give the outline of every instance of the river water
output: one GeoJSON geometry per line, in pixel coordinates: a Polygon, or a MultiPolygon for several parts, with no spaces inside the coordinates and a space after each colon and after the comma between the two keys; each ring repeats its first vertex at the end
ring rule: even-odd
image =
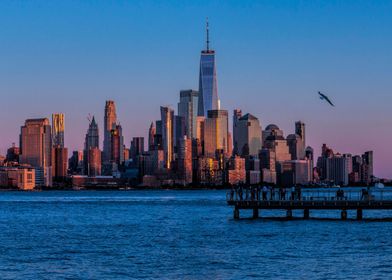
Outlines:
{"type": "MultiPolygon", "coordinates": [[[[237,279],[252,278],[275,279],[392,279],[392,220],[373,219],[361,221],[350,220],[344,221],[339,220],[339,211],[311,211],[311,220],[294,219],[289,221],[282,219],[250,219],[252,212],[241,211],[241,220],[233,220],[233,209],[226,205],[224,191],[102,191],[54,192],[0,192],[0,279],[119,279],[142,278],[185,279],[237,279]]],[[[364,218],[392,217],[392,211],[364,211],[364,218]]],[[[260,216],[283,217],[285,213],[278,211],[263,211],[260,216]]],[[[300,217],[302,213],[294,211],[294,216],[300,217]]],[[[355,212],[349,213],[349,217],[355,217],[355,212]]]]}

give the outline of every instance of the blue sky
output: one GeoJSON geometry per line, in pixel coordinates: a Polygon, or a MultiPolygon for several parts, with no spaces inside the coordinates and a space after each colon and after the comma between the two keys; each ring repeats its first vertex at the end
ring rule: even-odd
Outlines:
{"type": "Polygon", "coordinates": [[[375,151],[376,175],[392,177],[391,159],[392,115],[390,108],[392,103],[392,42],[390,29],[392,25],[392,1],[292,1],[0,1],[0,90],[2,109],[0,113],[0,150],[1,154],[13,142],[17,142],[20,128],[26,118],[48,116],[55,112],[64,112],[66,116],[66,144],[71,150],[81,149],[88,124],[87,114],[94,114],[102,130],[104,104],[106,99],[115,99],[127,146],[132,136],[145,136],[150,122],[159,118],[159,105],[171,105],[176,109],[181,89],[198,88],[198,71],[200,51],[205,45],[205,18],[209,17],[212,48],[217,51],[218,90],[222,106],[231,112],[236,107],[259,117],[263,127],[274,122],[288,134],[293,132],[295,120],[303,120],[307,126],[307,142],[314,147],[318,155],[322,143],[326,143],[339,152],[360,153],[371,149],[375,151]],[[332,109],[316,97],[317,90],[327,93],[337,105],[332,109]]]}

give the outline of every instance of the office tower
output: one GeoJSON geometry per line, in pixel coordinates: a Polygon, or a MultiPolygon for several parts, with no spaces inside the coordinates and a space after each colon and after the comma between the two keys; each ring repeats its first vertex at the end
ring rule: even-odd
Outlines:
{"type": "Polygon", "coordinates": [[[249,155],[254,156],[258,156],[260,150],[262,146],[262,132],[259,120],[254,115],[249,114],[239,117],[240,115],[236,109],[234,112],[233,124],[234,142],[234,146],[237,148],[236,153],[242,156],[246,156],[249,155]]]}
{"type": "Polygon", "coordinates": [[[104,126],[104,132],[103,153],[103,157],[101,161],[106,162],[110,161],[111,155],[111,133],[112,129],[115,129],[117,122],[116,109],[115,102],[111,100],[107,100],[105,105],[104,126]]]}
{"type": "Polygon", "coordinates": [[[373,169],[373,151],[366,151],[362,156],[362,160],[363,162],[361,172],[361,179],[363,183],[370,184],[372,181],[374,176],[373,169]]]}
{"type": "Polygon", "coordinates": [[[131,143],[130,152],[130,156],[135,163],[137,161],[137,157],[143,154],[144,152],[144,137],[133,137],[131,143]]]}
{"type": "Polygon", "coordinates": [[[289,150],[291,155],[291,159],[294,160],[299,160],[304,158],[305,153],[303,149],[303,141],[301,137],[297,134],[291,134],[287,136],[287,143],[289,147],[289,150]]]}
{"type": "Polygon", "coordinates": [[[110,162],[115,163],[119,166],[124,162],[124,142],[122,133],[122,129],[121,125],[115,125],[115,127],[111,130],[111,134],[110,145],[111,145],[110,152],[110,162]]]}
{"type": "Polygon", "coordinates": [[[161,120],[157,120],[155,123],[155,127],[154,144],[154,150],[159,149],[163,149],[162,138],[162,122],[161,120]]]}
{"type": "Polygon", "coordinates": [[[335,154],[332,149],[327,146],[324,143],[322,147],[322,152],[321,156],[317,159],[317,167],[321,181],[325,181],[331,183],[343,185],[347,185],[349,181],[349,175],[353,170],[353,160],[351,154],[346,154],[342,155],[338,153],[335,154]]]}
{"type": "Polygon", "coordinates": [[[83,151],[73,151],[71,158],[69,160],[68,167],[69,165],[69,170],[70,174],[81,174],[83,170],[83,151]]]}
{"type": "MultiPolygon", "coordinates": [[[[162,145],[164,153],[165,163],[165,168],[170,169],[171,167],[171,163],[173,159],[173,146],[174,148],[173,139],[173,132],[174,134],[173,128],[174,112],[171,108],[167,107],[161,107],[161,125],[162,145]]],[[[158,131],[158,125],[157,127],[157,133],[158,131]]]]}
{"type": "Polygon", "coordinates": [[[302,153],[302,154],[298,155],[301,157],[298,159],[303,159],[305,156],[306,143],[305,132],[305,125],[302,121],[298,121],[296,122],[295,123],[295,134],[299,136],[301,141],[300,149],[302,153]]]}
{"type": "Polygon", "coordinates": [[[198,116],[207,116],[209,110],[219,110],[220,108],[218,96],[217,85],[216,71],[215,56],[215,51],[209,49],[209,31],[208,22],[207,20],[206,31],[207,38],[206,43],[206,49],[201,52],[200,64],[199,81],[199,85],[198,116]]]}
{"type": "Polygon", "coordinates": [[[178,104],[178,115],[184,118],[185,124],[185,128],[186,136],[192,139],[196,138],[197,130],[197,126],[196,121],[197,123],[198,109],[198,100],[199,92],[192,90],[181,90],[180,93],[180,101],[178,104]]]}
{"type": "Polygon", "coordinates": [[[263,147],[265,146],[265,142],[267,137],[273,134],[277,136],[282,136],[283,138],[283,131],[279,129],[279,127],[278,126],[274,124],[269,124],[262,133],[262,139],[263,139],[262,143],[263,147]]]}
{"type": "Polygon", "coordinates": [[[306,146],[305,153],[305,159],[311,160],[310,161],[310,162],[312,170],[313,170],[314,164],[314,151],[312,147],[308,146],[307,148],[306,146]]]}
{"type": "Polygon", "coordinates": [[[54,113],[56,114],[52,114],[52,145],[55,147],[59,146],[60,148],[64,148],[64,133],[65,129],[64,120],[64,114],[60,113],[54,113]]]}
{"type": "Polygon", "coordinates": [[[273,130],[271,134],[265,139],[265,148],[271,149],[275,154],[275,158],[276,162],[285,161],[291,160],[291,155],[289,151],[289,146],[288,148],[287,142],[282,135],[281,136],[279,130],[273,130]]]}
{"type": "Polygon", "coordinates": [[[259,159],[260,157],[260,166],[262,181],[266,183],[276,183],[277,179],[276,170],[276,154],[274,150],[272,149],[266,148],[262,148],[260,152],[259,159]]]}
{"type": "Polygon", "coordinates": [[[183,136],[183,138],[179,141],[178,162],[179,171],[181,179],[183,179],[186,185],[192,183],[193,174],[192,163],[192,139],[189,138],[185,136],[183,136]]]}
{"type": "Polygon", "coordinates": [[[228,156],[232,156],[233,154],[233,143],[232,136],[230,132],[228,132],[228,143],[227,154],[228,156]]]}
{"type": "Polygon", "coordinates": [[[174,116],[173,125],[173,139],[174,153],[177,153],[178,151],[179,141],[181,141],[186,133],[185,122],[185,118],[181,116],[174,116]]]}
{"type": "Polygon", "coordinates": [[[52,175],[55,181],[64,181],[67,175],[68,165],[68,149],[60,146],[59,144],[58,146],[52,148],[52,175]]]}
{"type": "Polygon", "coordinates": [[[51,127],[48,118],[44,118],[40,119],[29,119],[25,121],[25,125],[21,127],[20,142],[21,153],[20,158],[20,164],[29,164],[36,169],[36,185],[38,186],[42,185],[47,186],[51,186],[51,152],[52,146],[51,127]]]}
{"type": "Polygon", "coordinates": [[[217,150],[222,150],[226,155],[228,151],[228,114],[227,110],[212,110],[208,112],[208,116],[204,122],[204,154],[208,157],[215,158],[217,150]]]}
{"type": "Polygon", "coordinates": [[[84,174],[87,175],[89,174],[89,151],[94,148],[97,148],[99,151],[99,131],[98,126],[95,120],[95,119],[94,115],[90,121],[88,130],[85,137],[84,153],[83,157],[84,165],[84,174]]]}
{"type": "Polygon", "coordinates": [[[101,160],[101,150],[97,147],[93,147],[88,150],[88,169],[87,175],[90,177],[100,176],[101,174],[102,165],[101,160]]]}
{"type": "Polygon", "coordinates": [[[240,152],[238,145],[237,135],[239,135],[238,130],[238,122],[239,120],[242,116],[242,111],[239,109],[235,109],[233,113],[233,146],[234,144],[233,153],[237,156],[240,152]]]}
{"type": "Polygon", "coordinates": [[[154,140],[156,132],[156,129],[153,122],[151,122],[151,123],[148,134],[148,150],[150,151],[154,150],[155,144],[154,145],[154,140]]]}

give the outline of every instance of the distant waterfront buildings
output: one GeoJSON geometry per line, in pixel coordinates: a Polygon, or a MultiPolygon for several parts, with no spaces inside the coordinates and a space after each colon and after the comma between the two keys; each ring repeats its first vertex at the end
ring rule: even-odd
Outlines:
{"type": "Polygon", "coordinates": [[[206,48],[201,53],[199,69],[199,90],[180,90],[177,114],[168,106],[160,106],[160,119],[152,122],[148,129],[148,146],[144,148],[144,137],[133,137],[128,148],[125,144],[122,127],[118,122],[115,101],[107,100],[105,104],[103,132],[103,148],[101,152],[98,125],[93,116],[89,121],[89,126],[85,138],[83,151],[74,151],[68,162],[68,150],[64,146],[64,114],[56,113],[52,115],[52,127],[47,118],[27,120],[21,129],[20,140],[20,147],[13,146],[8,149],[6,157],[0,157],[0,187],[31,189],[35,187],[51,186],[54,178],[54,186],[61,187],[71,180],[73,187],[95,187],[101,183],[107,187],[130,185],[139,185],[153,187],[176,185],[201,185],[214,186],[248,184],[254,185],[267,184],[289,187],[296,185],[327,184],[346,184],[366,185],[375,182],[373,167],[373,152],[368,151],[361,155],[342,154],[336,153],[324,144],[315,168],[316,159],[313,148],[306,145],[305,123],[301,121],[295,122],[295,130],[285,138],[284,131],[274,124],[270,124],[262,131],[261,121],[250,113],[243,115],[241,110],[234,109],[232,135],[229,130],[229,112],[220,108],[220,101],[218,96],[215,51],[210,49],[208,22],[206,48]]]}

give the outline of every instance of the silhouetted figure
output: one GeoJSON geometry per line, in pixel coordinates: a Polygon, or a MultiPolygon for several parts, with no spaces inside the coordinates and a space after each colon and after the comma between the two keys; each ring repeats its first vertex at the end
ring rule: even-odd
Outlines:
{"type": "Polygon", "coordinates": [[[263,186],[262,192],[263,200],[267,200],[267,198],[268,188],[265,186],[263,186]]]}

